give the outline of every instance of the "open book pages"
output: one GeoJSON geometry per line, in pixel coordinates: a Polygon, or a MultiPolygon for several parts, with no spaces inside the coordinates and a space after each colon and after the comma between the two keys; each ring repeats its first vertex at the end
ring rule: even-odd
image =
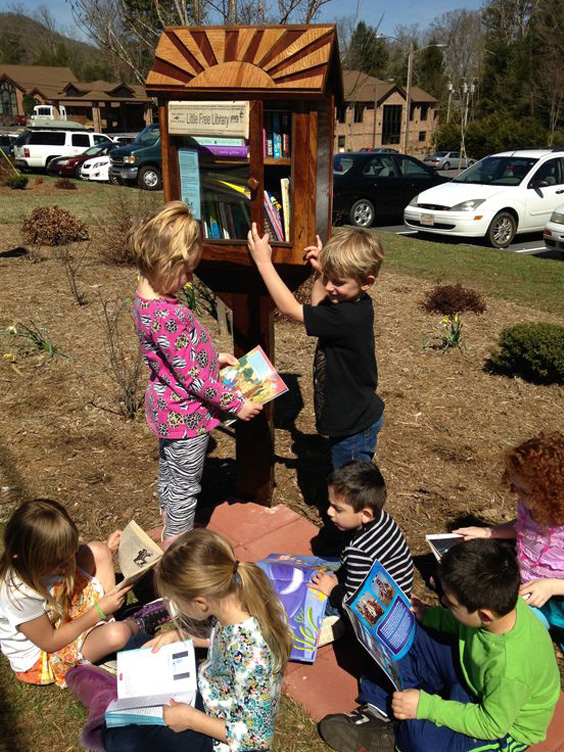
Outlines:
{"type": "Polygon", "coordinates": [[[196,665],[193,644],[190,639],[164,646],[157,652],[153,654],[151,647],[119,652],[117,658],[117,681],[118,699],[110,703],[106,711],[106,722],[109,727],[133,724],[163,724],[163,707],[172,699],[191,705],[195,702],[197,687],[196,665]]]}
{"type": "Polygon", "coordinates": [[[163,552],[156,542],[151,539],[133,519],[122,532],[119,546],[118,557],[120,568],[125,580],[119,583],[118,587],[125,587],[131,585],[156,564],[162,556],[163,552]]]}
{"type": "Polygon", "coordinates": [[[426,540],[437,560],[440,561],[443,555],[454,545],[456,545],[464,540],[462,535],[454,533],[445,533],[441,534],[436,534],[426,535],[426,540]]]}

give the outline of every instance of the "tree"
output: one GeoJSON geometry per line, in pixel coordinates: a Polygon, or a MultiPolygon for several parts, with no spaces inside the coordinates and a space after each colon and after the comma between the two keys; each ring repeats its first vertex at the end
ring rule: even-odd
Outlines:
{"type": "Polygon", "coordinates": [[[544,4],[538,8],[532,20],[532,30],[533,46],[537,52],[535,58],[537,73],[535,77],[535,84],[532,90],[533,98],[548,126],[548,145],[553,146],[555,132],[560,123],[564,120],[564,70],[562,63],[564,56],[564,20],[561,10],[561,0],[545,0],[544,4]]]}
{"type": "Polygon", "coordinates": [[[414,73],[414,80],[416,84],[439,99],[444,94],[446,86],[446,77],[444,73],[444,69],[445,65],[444,60],[443,49],[436,46],[438,40],[432,37],[427,44],[415,58],[414,73]]]}
{"type": "Polygon", "coordinates": [[[371,76],[382,77],[385,73],[388,61],[388,53],[386,40],[378,37],[376,29],[360,21],[357,25],[351,37],[344,60],[344,67],[350,70],[360,71],[371,76]]]}
{"type": "Polygon", "coordinates": [[[29,115],[33,114],[33,108],[40,103],[36,98],[29,94],[25,94],[22,101],[23,108],[24,114],[29,115]]]}

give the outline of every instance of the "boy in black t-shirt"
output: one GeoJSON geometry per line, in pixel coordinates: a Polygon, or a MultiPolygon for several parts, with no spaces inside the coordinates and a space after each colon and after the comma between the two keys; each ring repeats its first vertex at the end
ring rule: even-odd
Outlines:
{"type": "Polygon", "coordinates": [[[318,432],[330,438],[332,465],[336,468],[354,459],[370,462],[375,454],[378,433],[382,425],[384,405],[376,393],[377,381],[372,302],[366,291],[375,283],[383,258],[383,249],[375,236],[361,229],[344,230],[336,235],[323,247],[318,236],[317,245],[305,248],[305,258],[315,270],[315,279],[312,290],[311,305],[300,304],[279,276],[272,262],[272,251],[267,234],[261,238],[254,222],[248,236],[248,247],[266,286],[281,313],[296,321],[304,324],[308,335],[318,337],[314,366],[314,391],[316,422],[318,432]]]}

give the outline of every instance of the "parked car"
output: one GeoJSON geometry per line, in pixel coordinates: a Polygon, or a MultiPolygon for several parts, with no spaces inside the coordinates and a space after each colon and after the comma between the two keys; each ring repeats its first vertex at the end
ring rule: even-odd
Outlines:
{"type": "Polygon", "coordinates": [[[415,158],[397,153],[355,152],[357,153],[335,154],[333,161],[333,221],[349,223],[359,227],[370,227],[376,217],[401,216],[403,209],[412,197],[422,190],[443,182],[447,179],[439,176],[431,169],[415,158]]]}
{"type": "Polygon", "coordinates": [[[146,190],[159,190],[162,183],[162,160],[160,144],[160,134],[158,125],[153,124],[146,127],[131,144],[119,148],[113,151],[110,158],[109,180],[113,183],[136,182],[139,187],[146,190]]]}
{"type": "Polygon", "coordinates": [[[369,151],[373,152],[388,153],[399,153],[398,150],[390,147],[374,147],[369,149],[369,151]]]}
{"type": "Polygon", "coordinates": [[[46,169],[49,174],[54,174],[66,177],[73,177],[80,178],[82,166],[85,162],[96,156],[100,157],[109,153],[113,149],[117,146],[112,142],[106,143],[98,143],[74,157],[58,157],[49,161],[46,169]]]}
{"type": "Polygon", "coordinates": [[[103,143],[113,144],[112,140],[105,134],[92,132],[51,128],[38,130],[26,130],[18,138],[14,147],[15,165],[23,169],[36,168],[46,168],[50,161],[58,157],[72,157],[81,154],[88,148],[96,144],[103,143]]]}
{"type": "Polygon", "coordinates": [[[434,169],[447,171],[451,169],[465,169],[475,163],[477,161],[470,158],[460,156],[459,152],[447,151],[439,151],[432,155],[424,158],[424,163],[434,168],[434,169]]]}
{"type": "Polygon", "coordinates": [[[117,145],[122,146],[134,142],[139,134],[112,134],[112,139],[117,145]]]}
{"type": "Polygon", "coordinates": [[[13,152],[14,144],[17,139],[17,134],[0,134],[0,149],[9,157],[13,156],[13,152]]]}
{"type": "Polygon", "coordinates": [[[510,245],[517,233],[542,231],[552,213],[564,198],[564,152],[557,149],[525,149],[504,152],[486,157],[444,185],[435,187],[414,196],[404,213],[404,221],[407,226],[422,232],[465,237],[483,237],[493,247],[504,248],[510,245]]]}
{"type": "Polygon", "coordinates": [[[110,157],[109,153],[101,154],[100,154],[84,161],[81,166],[80,176],[82,180],[108,182],[109,178],[110,157]]]}
{"type": "Polygon", "coordinates": [[[564,204],[561,204],[556,207],[551,216],[543,231],[544,242],[547,249],[564,251],[564,204]]]}

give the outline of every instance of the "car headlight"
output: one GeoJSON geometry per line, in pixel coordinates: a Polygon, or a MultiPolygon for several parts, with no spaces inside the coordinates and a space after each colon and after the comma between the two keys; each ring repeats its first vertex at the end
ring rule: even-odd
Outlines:
{"type": "Polygon", "coordinates": [[[58,161],[56,163],[57,166],[64,166],[70,164],[70,160],[66,159],[58,161]]]}
{"type": "Polygon", "coordinates": [[[418,201],[419,197],[419,194],[418,194],[412,198],[409,203],[408,206],[417,206],[418,201]]]}
{"type": "Polygon", "coordinates": [[[564,224],[564,213],[560,212],[553,212],[551,216],[550,221],[553,222],[560,224],[564,224]]]}
{"type": "Polygon", "coordinates": [[[482,204],[487,199],[472,199],[460,203],[451,207],[451,211],[472,211],[482,204]]]}
{"type": "Polygon", "coordinates": [[[123,163],[126,164],[133,164],[136,162],[136,158],[135,155],[130,155],[132,156],[125,156],[123,159],[123,163]]]}

